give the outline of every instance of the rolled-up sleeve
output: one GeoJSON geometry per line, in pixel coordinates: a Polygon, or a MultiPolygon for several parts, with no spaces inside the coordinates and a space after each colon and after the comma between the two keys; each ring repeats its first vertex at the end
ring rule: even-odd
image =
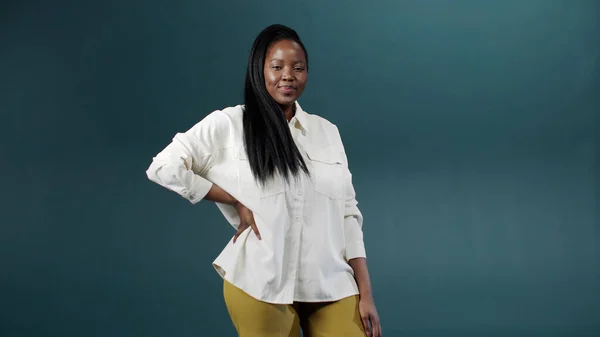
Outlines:
{"type": "Polygon", "coordinates": [[[344,145],[338,128],[334,124],[335,141],[340,148],[341,149],[340,154],[342,158],[344,167],[346,168],[345,191],[344,223],[345,251],[345,258],[347,261],[355,258],[366,258],[366,251],[363,236],[363,216],[357,205],[356,193],[354,187],[352,179],[352,174],[349,168],[349,164],[344,145]]]}
{"type": "Polygon", "coordinates": [[[148,179],[178,194],[193,204],[197,203],[203,199],[214,184],[202,176],[202,172],[206,172],[210,167],[211,157],[218,147],[216,142],[223,123],[219,119],[218,113],[214,111],[187,131],[182,133],[177,133],[166,147],[153,157],[152,161],[146,172],[148,179]]]}
{"type": "Polygon", "coordinates": [[[362,224],[363,226],[363,217],[357,205],[358,203],[355,196],[355,191],[352,182],[352,175],[349,173],[347,179],[344,221],[345,247],[345,256],[346,260],[362,257],[366,257],[366,252],[363,237],[362,224]]]}

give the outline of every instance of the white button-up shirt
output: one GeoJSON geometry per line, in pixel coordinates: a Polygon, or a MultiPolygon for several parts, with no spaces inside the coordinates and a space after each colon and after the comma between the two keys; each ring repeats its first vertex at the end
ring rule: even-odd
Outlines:
{"type": "MultiPolygon", "coordinates": [[[[146,173],[150,180],[182,196],[194,204],[202,200],[215,183],[251,210],[262,239],[258,239],[248,227],[233,244],[232,238],[212,264],[220,276],[256,299],[271,303],[290,304],[296,301],[309,302],[332,301],[359,293],[348,259],[366,257],[362,229],[362,215],[358,208],[344,147],[337,127],[322,117],[305,112],[296,102],[296,112],[289,125],[292,136],[309,169],[310,177],[301,172],[297,180],[293,176],[288,184],[280,175],[262,189],[252,176],[244,147],[242,122],[243,106],[239,105],[212,112],[186,132],[176,134],[171,143],[154,157],[146,173]]],[[[237,229],[240,219],[233,205],[216,204],[228,222],[237,229]]]]}

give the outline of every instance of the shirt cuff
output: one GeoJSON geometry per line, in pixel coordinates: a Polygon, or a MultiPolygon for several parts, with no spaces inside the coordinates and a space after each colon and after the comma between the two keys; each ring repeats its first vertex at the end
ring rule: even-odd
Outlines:
{"type": "Polygon", "coordinates": [[[363,238],[363,234],[362,229],[359,222],[357,218],[353,216],[345,218],[344,228],[345,232],[345,256],[346,260],[362,257],[366,258],[366,251],[363,238]]]}
{"type": "Polygon", "coordinates": [[[193,188],[189,191],[185,197],[190,203],[195,204],[203,200],[213,186],[213,183],[206,179],[200,176],[196,175],[194,181],[193,188]]]}
{"type": "Polygon", "coordinates": [[[346,243],[346,260],[350,260],[356,258],[366,258],[366,252],[365,248],[364,243],[361,239],[360,241],[358,241],[346,243]]]}

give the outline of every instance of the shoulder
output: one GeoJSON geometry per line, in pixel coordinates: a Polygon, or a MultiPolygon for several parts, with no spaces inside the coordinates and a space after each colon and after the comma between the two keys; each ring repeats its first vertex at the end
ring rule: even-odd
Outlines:
{"type": "Polygon", "coordinates": [[[202,118],[183,134],[191,140],[209,143],[220,148],[229,146],[237,141],[242,132],[242,123],[243,107],[238,105],[211,111],[202,118]]]}
{"type": "Polygon", "coordinates": [[[317,114],[307,112],[311,124],[316,124],[324,128],[329,129],[337,129],[337,127],[333,122],[328,119],[317,114]]]}
{"type": "Polygon", "coordinates": [[[209,130],[221,130],[229,128],[234,127],[242,122],[243,106],[241,105],[237,105],[211,111],[203,117],[190,128],[190,131],[209,130]]]}
{"type": "Polygon", "coordinates": [[[212,111],[199,121],[198,124],[213,124],[216,126],[220,126],[235,122],[242,119],[243,111],[243,105],[236,105],[212,111]]]}
{"type": "Polygon", "coordinates": [[[241,119],[243,115],[243,112],[244,106],[240,104],[241,105],[229,106],[231,107],[226,107],[220,110],[218,110],[218,112],[231,119],[241,119]]]}
{"type": "Polygon", "coordinates": [[[343,147],[341,135],[338,127],[335,123],[328,119],[320,115],[313,113],[307,112],[305,111],[308,117],[309,122],[309,126],[312,130],[316,130],[322,135],[326,137],[331,145],[343,147]]]}

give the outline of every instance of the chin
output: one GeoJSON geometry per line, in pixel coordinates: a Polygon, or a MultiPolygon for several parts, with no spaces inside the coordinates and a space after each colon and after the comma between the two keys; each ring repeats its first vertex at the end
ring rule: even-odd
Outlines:
{"type": "Polygon", "coordinates": [[[279,104],[285,106],[293,104],[296,100],[296,97],[286,97],[284,98],[280,98],[276,100],[279,104]]]}

